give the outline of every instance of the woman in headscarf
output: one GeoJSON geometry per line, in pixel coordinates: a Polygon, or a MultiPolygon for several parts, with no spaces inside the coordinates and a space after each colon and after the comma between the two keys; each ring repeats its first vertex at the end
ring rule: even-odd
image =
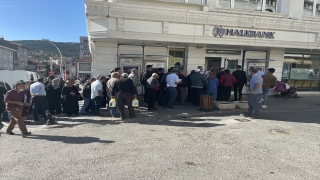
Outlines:
{"type": "Polygon", "coordinates": [[[48,82],[45,89],[46,89],[46,95],[48,102],[49,106],[49,110],[51,113],[52,114],[61,114],[61,101],[60,103],[61,97],[61,91],[60,82],[58,78],[56,79],[54,79],[48,82]]]}
{"type": "Polygon", "coordinates": [[[72,80],[68,80],[67,82],[66,80],[66,86],[62,89],[63,101],[63,112],[67,114],[69,116],[74,115],[72,114],[79,115],[79,109],[78,98],[80,95],[79,90],[78,92],[78,87],[74,86],[74,84],[72,80]]]}

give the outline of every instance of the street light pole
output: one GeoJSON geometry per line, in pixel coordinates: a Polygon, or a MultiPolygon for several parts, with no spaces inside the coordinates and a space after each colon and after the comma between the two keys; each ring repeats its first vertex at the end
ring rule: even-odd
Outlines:
{"type": "MultiPolygon", "coordinates": [[[[60,63],[61,61],[60,66],[60,72],[61,74],[62,66],[62,56],[61,52],[57,46],[48,39],[43,39],[41,40],[47,41],[53,45],[59,52],[60,54],[61,60],[60,63]]],[[[51,58],[51,62],[50,66],[51,70],[53,70],[52,63],[53,63],[51,58]]]]}

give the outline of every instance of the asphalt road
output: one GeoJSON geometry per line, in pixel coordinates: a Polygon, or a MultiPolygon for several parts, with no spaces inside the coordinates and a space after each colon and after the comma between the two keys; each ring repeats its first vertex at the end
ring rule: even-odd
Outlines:
{"type": "Polygon", "coordinates": [[[115,179],[224,179],[268,179],[291,180],[298,179],[305,180],[309,179],[320,180],[320,174],[320,121],[320,105],[319,109],[315,108],[281,112],[269,112],[263,114],[264,119],[254,121],[235,116],[225,115],[210,117],[193,117],[178,119],[173,119],[169,121],[148,121],[136,123],[121,124],[104,122],[79,125],[68,128],[40,129],[34,132],[34,136],[23,138],[19,135],[10,136],[3,133],[0,139],[0,179],[115,179]]]}

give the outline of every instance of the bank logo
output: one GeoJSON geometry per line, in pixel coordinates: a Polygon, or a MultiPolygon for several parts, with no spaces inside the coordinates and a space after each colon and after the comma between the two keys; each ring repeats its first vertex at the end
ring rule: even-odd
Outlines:
{"type": "Polygon", "coordinates": [[[275,32],[256,31],[250,30],[245,30],[231,29],[225,28],[222,26],[215,26],[213,30],[213,35],[216,37],[231,36],[244,37],[259,38],[274,39],[274,36],[275,32]]]}

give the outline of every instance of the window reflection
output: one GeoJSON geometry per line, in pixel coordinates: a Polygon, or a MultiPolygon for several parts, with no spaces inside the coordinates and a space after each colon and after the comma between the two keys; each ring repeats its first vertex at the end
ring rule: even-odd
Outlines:
{"type": "Polygon", "coordinates": [[[170,48],[169,51],[169,59],[168,66],[169,68],[173,67],[178,69],[180,73],[184,68],[184,49],[180,48],[170,48]]]}

